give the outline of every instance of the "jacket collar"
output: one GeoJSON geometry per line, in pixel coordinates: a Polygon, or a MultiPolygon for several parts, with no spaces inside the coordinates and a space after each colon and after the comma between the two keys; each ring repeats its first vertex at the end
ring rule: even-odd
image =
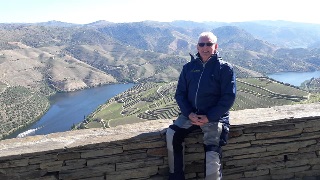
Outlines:
{"type": "MultiPolygon", "coordinates": [[[[189,54],[191,57],[191,61],[196,60],[194,59],[198,59],[202,61],[202,59],[199,53],[199,52],[194,55],[197,57],[194,57],[190,52],[189,54]]],[[[207,62],[211,60],[212,59],[217,59],[218,55],[218,53],[215,53],[214,55],[213,53],[207,62]]]]}

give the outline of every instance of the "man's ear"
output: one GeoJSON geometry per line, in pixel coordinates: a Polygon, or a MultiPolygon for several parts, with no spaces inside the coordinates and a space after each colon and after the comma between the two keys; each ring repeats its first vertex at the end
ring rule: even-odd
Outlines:
{"type": "Polygon", "coordinates": [[[216,54],[217,53],[218,45],[216,42],[215,47],[214,54],[216,54]]]}

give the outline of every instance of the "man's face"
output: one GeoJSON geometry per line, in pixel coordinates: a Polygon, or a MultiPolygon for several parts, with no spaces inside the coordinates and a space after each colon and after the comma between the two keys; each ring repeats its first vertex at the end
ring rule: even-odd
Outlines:
{"type": "Polygon", "coordinates": [[[203,61],[207,61],[210,57],[215,52],[217,45],[214,43],[207,37],[201,37],[198,42],[197,47],[197,49],[203,61]]]}

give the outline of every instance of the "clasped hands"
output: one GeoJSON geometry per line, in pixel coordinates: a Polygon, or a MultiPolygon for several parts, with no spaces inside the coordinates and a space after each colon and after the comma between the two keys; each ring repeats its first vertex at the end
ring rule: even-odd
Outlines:
{"type": "Polygon", "coordinates": [[[191,121],[192,124],[195,125],[201,126],[209,122],[209,121],[206,115],[198,115],[194,113],[190,113],[189,116],[188,116],[191,121]]]}

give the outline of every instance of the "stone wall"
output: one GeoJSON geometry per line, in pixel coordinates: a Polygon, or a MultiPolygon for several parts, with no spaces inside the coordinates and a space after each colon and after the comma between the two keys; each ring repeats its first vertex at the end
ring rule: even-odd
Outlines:
{"type": "MultiPolygon", "coordinates": [[[[166,179],[168,171],[166,152],[165,131],[172,120],[159,120],[122,126],[108,129],[90,129],[57,133],[41,136],[34,136],[4,140],[0,141],[0,180],[28,179],[78,179],[106,179],[110,180],[125,179],[153,179],[157,180],[166,179]]],[[[225,180],[287,179],[320,179],[320,103],[316,104],[285,106],[262,109],[251,109],[231,112],[231,124],[229,144],[223,148],[223,171],[225,180]]],[[[203,162],[204,156],[202,142],[202,135],[200,131],[195,131],[186,138],[186,179],[203,179],[203,162]]]]}

